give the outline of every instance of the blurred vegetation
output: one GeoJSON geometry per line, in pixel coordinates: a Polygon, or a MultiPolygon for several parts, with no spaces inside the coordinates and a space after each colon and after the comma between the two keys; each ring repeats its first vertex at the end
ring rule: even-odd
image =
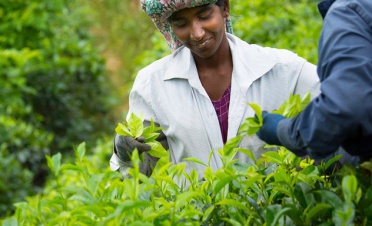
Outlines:
{"type": "Polygon", "coordinates": [[[89,14],[88,8],[80,5],[78,1],[56,0],[11,0],[0,0],[0,83],[2,87],[0,91],[0,136],[1,166],[2,172],[0,186],[0,215],[10,210],[9,206],[12,202],[22,200],[27,194],[32,194],[42,187],[46,176],[46,170],[45,155],[60,152],[66,153],[71,152],[72,145],[86,140],[89,143],[111,131],[110,106],[109,85],[105,68],[104,60],[93,44],[86,15],[89,14]]]}
{"type": "MultiPolygon", "coordinates": [[[[138,0],[0,0],[0,172],[0,216],[13,213],[12,204],[41,191],[47,177],[45,156],[61,152],[67,160],[72,152],[72,147],[78,143],[86,141],[87,146],[95,146],[98,139],[111,140],[117,122],[122,121],[128,108],[128,95],[134,79],[138,70],[170,52],[163,38],[149,19],[140,8],[138,0]]],[[[317,61],[316,47],[322,21],[316,10],[316,0],[287,0],[281,1],[247,0],[239,1],[231,0],[231,12],[235,34],[248,42],[267,46],[290,49],[314,63],[317,61]]],[[[107,162],[112,149],[105,143],[106,150],[103,161],[107,162]]]]}
{"type": "Polygon", "coordinates": [[[282,48],[291,50],[313,63],[317,64],[317,46],[322,24],[322,19],[317,9],[317,4],[320,0],[283,0],[279,1],[275,0],[246,0],[237,2],[233,0],[230,2],[231,14],[235,35],[249,43],[278,48],[282,48]]]}
{"type": "Polygon", "coordinates": [[[93,22],[91,25],[91,29],[96,41],[95,43],[100,46],[102,55],[106,60],[106,64],[113,87],[113,97],[116,99],[115,114],[120,121],[125,115],[128,108],[128,98],[129,92],[136,74],[139,68],[138,65],[139,57],[144,50],[151,50],[153,45],[151,38],[156,31],[154,26],[146,14],[142,12],[140,5],[140,1],[128,0],[111,0],[107,1],[101,0],[92,0],[87,2],[92,11],[91,18],[93,22]]]}

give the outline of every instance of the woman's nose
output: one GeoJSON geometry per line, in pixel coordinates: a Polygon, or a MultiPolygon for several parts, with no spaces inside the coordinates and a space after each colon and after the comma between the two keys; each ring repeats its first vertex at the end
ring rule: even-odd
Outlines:
{"type": "Polygon", "coordinates": [[[190,38],[195,41],[199,41],[202,40],[205,33],[204,29],[203,28],[201,23],[197,20],[192,23],[192,26],[190,34],[190,38]]]}

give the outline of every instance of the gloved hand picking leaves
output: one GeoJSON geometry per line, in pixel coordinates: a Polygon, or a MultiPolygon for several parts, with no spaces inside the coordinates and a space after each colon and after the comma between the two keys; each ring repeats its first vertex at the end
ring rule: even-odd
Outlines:
{"type": "Polygon", "coordinates": [[[118,157],[123,161],[130,161],[130,157],[133,151],[137,149],[140,154],[145,152],[154,157],[159,158],[163,157],[168,155],[168,153],[162,145],[156,140],[160,135],[165,137],[162,131],[162,128],[156,126],[153,120],[147,124],[151,125],[146,126],[143,118],[132,113],[129,118],[127,122],[119,123],[115,130],[117,134],[115,138],[114,150],[118,157]]]}

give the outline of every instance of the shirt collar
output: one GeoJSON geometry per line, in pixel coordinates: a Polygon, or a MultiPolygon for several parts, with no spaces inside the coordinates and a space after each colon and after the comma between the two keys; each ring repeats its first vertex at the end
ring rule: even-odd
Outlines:
{"type": "MultiPolygon", "coordinates": [[[[235,36],[227,33],[227,38],[228,38],[233,59],[234,69],[241,78],[242,79],[237,78],[239,82],[247,83],[251,84],[255,80],[262,76],[274,67],[276,63],[258,48],[255,47],[255,45],[250,45],[239,39],[235,36]],[[239,45],[247,45],[243,48],[239,45]],[[249,72],[249,75],[246,73],[249,72]],[[244,51],[240,50],[244,49],[244,51]]],[[[197,73],[196,67],[191,51],[185,47],[181,47],[172,54],[173,61],[170,67],[166,71],[164,76],[164,80],[177,79],[187,79],[189,80],[198,78],[197,73]]]]}

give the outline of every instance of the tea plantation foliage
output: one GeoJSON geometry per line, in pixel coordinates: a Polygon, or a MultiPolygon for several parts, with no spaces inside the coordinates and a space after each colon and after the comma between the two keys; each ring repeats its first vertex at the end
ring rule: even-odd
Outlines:
{"type": "MultiPolygon", "coordinates": [[[[372,225],[372,162],[366,162],[357,167],[346,165],[341,169],[332,168],[338,156],[317,166],[311,159],[300,159],[281,147],[276,151],[267,152],[259,159],[255,159],[249,150],[237,148],[242,135],[255,133],[261,124],[260,109],[254,102],[250,105],[256,112],[259,118],[248,118],[240,130],[241,134],[230,140],[219,152],[224,164],[223,168],[213,171],[208,165],[208,160],[186,159],[185,163],[176,165],[169,162],[167,152],[154,142],[152,154],[161,157],[151,177],[147,177],[139,172],[138,164],[141,158],[136,152],[132,157],[133,167],[130,171],[130,177],[123,179],[119,173],[110,171],[108,165],[109,157],[112,151],[112,140],[116,122],[107,121],[111,102],[104,62],[89,32],[92,25],[88,20],[101,12],[103,1],[65,0],[0,0],[0,224],[5,225],[354,225],[372,225]],[[199,179],[198,172],[184,172],[188,160],[205,166],[204,177],[199,179]],[[239,151],[251,157],[251,161],[245,164],[237,163],[233,156],[239,151]]],[[[316,0],[230,0],[233,23],[235,34],[249,42],[267,46],[290,49],[312,62],[317,63],[316,49],[322,21],[316,10],[316,0]]],[[[136,70],[170,52],[160,34],[134,29],[127,40],[128,29],[139,23],[146,28],[150,21],[137,16],[140,10],[126,11],[124,16],[118,9],[133,8],[133,2],[112,0],[108,8],[111,13],[103,15],[116,37],[131,47],[129,51],[136,55],[122,54],[123,60],[134,75],[122,81],[132,82],[136,70]],[[149,45],[135,44],[144,40],[152,44],[151,49],[135,53],[132,47],[136,45],[140,49],[149,45]]],[[[303,109],[310,97],[293,96],[278,111],[284,115],[291,117],[303,109]]],[[[145,133],[151,141],[158,128],[150,127],[144,129],[140,117],[133,116],[133,120],[122,124],[134,136],[145,133]]],[[[109,39],[111,51],[123,49],[123,44],[109,39]]]]}
{"type": "MultiPolygon", "coordinates": [[[[52,175],[43,193],[33,197],[29,197],[26,202],[16,203],[16,213],[3,221],[3,225],[353,225],[369,225],[372,220],[372,162],[365,162],[358,168],[346,165],[340,170],[327,175],[326,170],[332,170],[333,164],[340,156],[336,156],[324,164],[314,165],[314,161],[308,158],[302,159],[282,148],[277,151],[268,151],[259,159],[254,159],[251,151],[236,147],[243,135],[255,133],[262,123],[261,109],[256,105],[250,104],[258,116],[257,118],[248,118],[242,127],[238,136],[229,140],[223,148],[218,150],[224,166],[215,171],[210,168],[208,163],[192,158],[187,159],[184,163],[175,165],[169,162],[169,156],[154,139],[157,129],[154,125],[144,128],[140,117],[133,115],[129,121],[118,126],[116,131],[137,137],[142,135],[151,142],[152,154],[160,158],[150,178],[139,172],[139,162],[141,158],[135,150],[132,156],[133,167],[129,172],[130,177],[120,180],[119,173],[110,171],[100,157],[104,155],[110,145],[97,146],[94,156],[85,156],[85,143],[80,144],[75,150],[75,161],[63,163],[61,154],[46,157],[52,175]],[[190,161],[205,165],[204,177],[200,178],[197,171],[185,172],[185,165],[190,161]],[[250,157],[251,161],[247,163],[238,163],[234,157],[237,152],[242,152],[250,157]]],[[[309,102],[308,96],[301,100],[298,96],[293,96],[278,111],[288,117],[295,115],[309,102]]]]}
{"type": "Polygon", "coordinates": [[[66,153],[72,153],[71,149],[72,145],[85,141],[89,141],[106,134],[109,128],[105,129],[108,108],[107,93],[105,86],[104,62],[98,51],[94,46],[87,28],[86,11],[76,1],[54,0],[0,0],[0,154],[0,216],[11,211],[13,202],[24,200],[25,196],[40,190],[44,182],[47,171],[45,155],[59,152],[66,153]]]}

